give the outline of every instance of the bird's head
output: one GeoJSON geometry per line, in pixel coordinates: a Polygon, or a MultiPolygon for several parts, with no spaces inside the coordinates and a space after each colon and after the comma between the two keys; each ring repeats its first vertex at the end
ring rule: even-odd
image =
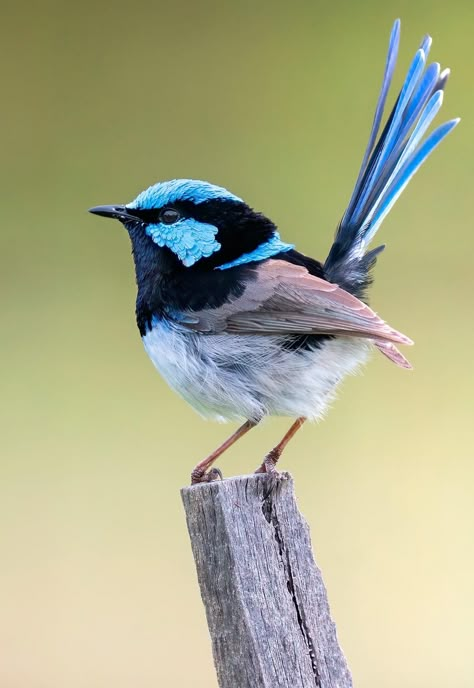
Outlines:
{"type": "Polygon", "coordinates": [[[293,247],[282,242],[274,223],[262,214],[255,211],[235,195],[223,188],[204,181],[181,179],[157,183],[141,193],[131,202],[125,205],[98,206],[90,209],[92,213],[120,220],[130,234],[136,263],[144,255],[148,262],[159,254],[169,268],[224,269],[245,263],[261,260],[293,247]]]}

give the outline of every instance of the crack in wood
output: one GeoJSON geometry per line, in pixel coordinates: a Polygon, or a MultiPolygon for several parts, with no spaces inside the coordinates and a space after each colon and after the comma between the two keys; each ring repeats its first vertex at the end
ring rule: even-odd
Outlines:
{"type": "Polygon", "coordinates": [[[278,483],[265,493],[262,505],[262,511],[265,518],[272,526],[274,530],[274,536],[278,546],[279,554],[284,571],[285,571],[287,588],[292,600],[301,634],[308,650],[308,654],[310,659],[315,681],[316,688],[321,688],[321,680],[317,666],[314,645],[305,620],[304,610],[300,605],[297,598],[292,569],[288,550],[285,545],[283,536],[273,500],[274,494],[274,490],[278,488],[278,483]]]}

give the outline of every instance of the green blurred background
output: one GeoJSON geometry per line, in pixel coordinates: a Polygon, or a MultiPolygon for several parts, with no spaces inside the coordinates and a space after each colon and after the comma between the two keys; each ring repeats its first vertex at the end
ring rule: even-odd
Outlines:
{"type": "MultiPolygon", "coordinates": [[[[352,189],[368,133],[382,74],[389,31],[395,16],[402,16],[402,41],[397,86],[424,32],[434,35],[433,58],[454,68],[442,117],[462,116],[464,120],[421,171],[385,222],[380,238],[390,245],[378,264],[371,304],[417,343],[409,353],[416,370],[407,374],[377,355],[361,377],[348,380],[334,409],[320,426],[305,427],[290,446],[282,466],[294,474],[301,507],[311,526],[314,546],[328,586],[333,615],[357,685],[365,688],[474,686],[473,421],[472,195],[474,146],[473,2],[209,2],[83,2],[3,2],[1,27],[2,139],[1,319],[2,381],[0,492],[0,682],[1,688],[210,687],[217,685],[179,494],[193,464],[225,437],[232,428],[204,422],[165,386],[145,355],[134,322],[135,286],[128,239],[121,226],[86,215],[90,205],[127,202],[154,180],[194,176],[223,184],[272,217],[302,251],[323,258],[352,189]]],[[[220,464],[226,475],[250,471],[287,428],[287,421],[272,419],[241,442],[220,464]]]]}

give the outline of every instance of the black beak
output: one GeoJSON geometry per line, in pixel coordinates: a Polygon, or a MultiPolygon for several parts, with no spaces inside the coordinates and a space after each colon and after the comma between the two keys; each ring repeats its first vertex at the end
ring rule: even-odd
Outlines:
{"type": "Polygon", "coordinates": [[[97,215],[112,218],[118,219],[122,221],[131,220],[136,220],[137,218],[132,216],[131,214],[125,206],[113,205],[106,205],[94,207],[89,209],[89,212],[97,215]]]}

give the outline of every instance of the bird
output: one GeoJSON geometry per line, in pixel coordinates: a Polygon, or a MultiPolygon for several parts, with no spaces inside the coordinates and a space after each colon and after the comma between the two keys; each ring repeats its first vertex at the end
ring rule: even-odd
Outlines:
{"type": "Polygon", "coordinates": [[[137,285],[136,320],[146,353],[168,384],[204,417],[220,421],[239,421],[243,423],[226,441],[196,465],[190,476],[192,485],[223,477],[213,463],[234,443],[268,416],[287,416],[293,422],[285,435],[266,455],[255,473],[279,475],[276,466],[285,447],[306,420],[321,419],[343,378],[359,369],[376,350],[402,369],[412,367],[397,346],[413,344],[412,340],[386,323],[368,304],[367,292],[372,280],[372,270],[385,245],[369,248],[386,215],[423,162],[460,121],[455,118],[426,133],[443,103],[444,90],[450,72],[435,62],[427,64],[432,38],[426,34],[415,54],[389,116],[382,127],[383,115],[397,60],[400,38],[400,19],[392,27],[383,77],[369,139],[349,203],[336,229],[334,241],[324,262],[297,252],[295,245],[284,240],[276,223],[230,191],[213,183],[192,179],[174,179],[153,184],[128,204],[90,207],[93,214],[119,220],[130,236],[137,285]]]}

